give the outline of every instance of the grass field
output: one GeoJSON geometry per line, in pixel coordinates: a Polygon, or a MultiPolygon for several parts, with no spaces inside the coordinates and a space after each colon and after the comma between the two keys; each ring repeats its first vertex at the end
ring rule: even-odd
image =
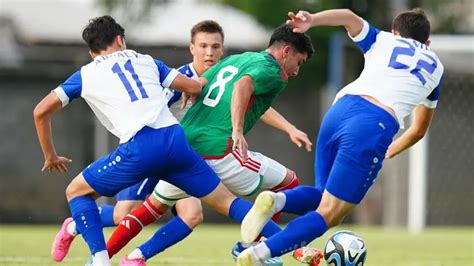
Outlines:
{"type": "MultiPolygon", "coordinates": [[[[474,227],[454,228],[429,228],[425,233],[418,235],[410,235],[404,230],[392,229],[388,230],[376,227],[354,227],[340,226],[338,230],[347,229],[352,230],[363,236],[368,246],[368,257],[365,265],[384,266],[455,266],[474,266],[474,227]]],[[[84,242],[80,237],[76,239],[68,256],[63,263],[54,263],[50,257],[50,244],[59,226],[32,226],[0,225],[0,266],[21,265],[83,265],[88,257],[88,250],[84,242]]],[[[208,225],[200,226],[184,241],[148,261],[148,265],[185,266],[192,266],[235,265],[229,255],[230,250],[239,235],[239,227],[234,225],[208,225]]],[[[118,264],[118,260],[139,243],[153,234],[157,227],[148,228],[121,253],[113,259],[114,266],[118,264]]],[[[286,266],[293,266],[304,265],[294,261],[290,256],[284,256],[286,266]]],[[[320,248],[323,244],[324,240],[317,240],[312,244],[320,248]]],[[[324,239],[335,229],[325,235],[324,239]]],[[[112,231],[106,230],[107,235],[112,231]]]]}

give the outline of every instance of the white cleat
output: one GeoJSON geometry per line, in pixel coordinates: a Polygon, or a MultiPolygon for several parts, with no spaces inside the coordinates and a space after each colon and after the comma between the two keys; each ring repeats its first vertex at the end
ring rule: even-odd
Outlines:
{"type": "Polygon", "coordinates": [[[249,248],[245,250],[237,257],[237,266],[263,266],[262,262],[257,259],[254,255],[253,250],[253,248],[249,248]]]}
{"type": "Polygon", "coordinates": [[[243,242],[249,244],[253,242],[258,236],[261,232],[263,228],[271,218],[276,212],[273,207],[275,200],[275,193],[270,191],[264,191],[258,195],[254,204],[250,210],[244,218],[241,225],[241,236],[243,242]]]}

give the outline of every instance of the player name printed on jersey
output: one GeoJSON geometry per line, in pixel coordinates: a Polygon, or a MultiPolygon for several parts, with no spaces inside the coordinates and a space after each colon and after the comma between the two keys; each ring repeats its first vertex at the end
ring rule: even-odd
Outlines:
{"type": "Polygon", "coordinates": [[[126,142],[142,128],[146,126],[156,129],[173,125],[178,123],[176,119],[170,112],[167,105],[168,101],[164,88],[167,88],[178,74],[177,70],[169,68],[162,61],[154,60],[151,56],[138,53],[132,50],[123,50],[104,56],[98,56],[90,63],[84,66],[72,75],[54,91],[61,100],[64,106],[74,99],[81,97],[86,101],[104,126],[112,133],[120,138],[120,143],[126,142]]]}
{"type": "Polygon", "coordinates": [[[364,69],[358,78],[340,91],[336,97],[336,101],[346,94],[361,95],[369,95],[394,110],[400,127],[404,128],[404,118],[409,115],[416,105],[423,104],[429,108],[435,108],[439,97],[440,83],[444,68],[437,55],[427,46],[415,40],[401,37],[388,32],[381,31],[364,21],[363,30],[356,36],[351,38],[364,52],[365,63],[364,69]]]}

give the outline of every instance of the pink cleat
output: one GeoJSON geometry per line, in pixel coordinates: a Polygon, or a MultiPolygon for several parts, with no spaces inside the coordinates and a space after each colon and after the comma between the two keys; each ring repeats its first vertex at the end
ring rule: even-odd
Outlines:
{"type": "Polygon", "coordinates": [[[67,226],[74,220],[70,217],[65,219],[60,230],[57,234],[55,238],[52,246],[51,255],[53,259],[57,262],[59,262],[63,260],[66,256],[69,250],[71,244],[75,237],[75,235],[70,234],[67,230],[67,226]]]}
{"type": "Polygon", "coordinates": [[[126,256],[120,261],[119,266],[146,266],[146,263],[144,259],[142,258],[130,259],[126,256]]]}

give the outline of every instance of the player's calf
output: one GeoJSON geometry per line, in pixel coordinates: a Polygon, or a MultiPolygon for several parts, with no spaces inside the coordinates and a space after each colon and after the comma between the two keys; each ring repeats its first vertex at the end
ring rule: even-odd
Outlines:
{"type": "Polygon", "coordinates": [[[163,212],[152,204],[149,197],[143,205],[131,213],[126,216],[119,224],[111,236],[107,243],[107,249],[109,253],[110,258],[117,253],[132,239],[142,230],[142,228],[154,222],[160,218],[163,214],[163,212]]]}

